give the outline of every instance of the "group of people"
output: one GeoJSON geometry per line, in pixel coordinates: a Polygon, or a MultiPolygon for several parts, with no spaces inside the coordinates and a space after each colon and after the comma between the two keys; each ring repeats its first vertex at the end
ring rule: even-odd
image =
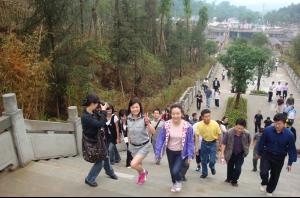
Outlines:
{"type": "MultiPolygon", "coordinates": [[[[211,101],[214,97],[216,107],[220,107],[221,94],[220,90],[221,84],[217,77],[213,82],[213,91],[210,87],[209,79],[207,78],[205,78],[202,85],[206,100],[206,108],[209,109],[210,109],[211,105],[211,101]]],[[[204,101],[201,91],[198,91],[197,95],[196,96],[196,102],[197,110],[200,111],[201,109],[202,104],[204,101]]]]}
{"type": "MultiPolygon", "coordinates": [[[[196,158],[197,166],[197,171],[202,172],[201,177],[203,179],[207,178],[209,174],[208,167],[212,175],[216,175],[217,171],[215,166],[220,151],[220,159],[224,166],[227,162],[227,176],[226,181],[233,186],[238,186],[238,181],[241,174],[242,167],[245,158],[249,153],[251,142],[251,137],[246,129],[247,125],[246,121],[242,119],[237,119],[235,127],[228,129],[228,118],[224,117],[221,121],[215,121],[211,119],[211,113],[209,109],[204,109],[201,113],[200,119],[196,112],[191,119],[188,119],[181,105],[177,104],[172,105],[163,115],[158,108],[153,111],[153,119],[150,119],[149,114],[144,112],[142,104],[138,98],[134,98],[129,102],[128,109],[119,111],[119,118],[114,113],[112,105],[106,104],[102,104],[99,98],[95,95],[89,95],[84,102],[85,109],[82,115],[83,136],[93,140],[95,145],[105,140],[107,149],[97,146],[84,147],[83,155],[86,160],[93,157],[95,162],[90,172],[85,180],[86,184],[93,187],[97,187],[96,179],[101,171],[103,164],[107,175],[114,179],[118,179],[112,167],[112,164],[119,163],[121,159],[116,148],[116,144],[120,143],[122,137],[127,146],[127,155],[126,166],[136,170],[138,175],[136,184],[143,185],[146,181],[149,175],[148,171],[143,167],[143,161],[153,149],[154,151],[156,164],[159,165],[165,154],[167,156],[172,183],[171,192],[180,192],[182,189],[182,182],[187,180],[186,174],[193,159],[196,158]]],[[[257,147],[257,154],[261,160],[261,172],[262,184],[261,188],[270,194],[275,190],[283,164],[286,155],[289,154],[288,170],[290,171],[293,162],[296,162],[297,158],[295,143],[295,139],[290,130],[286,128],[285,124],[286,120],[284,114],[277,114],[274,119],[274,124],[268,127],[264,130],[257,147]],[[271,177],[268,176],[271,170],[271,177]]],[[[83,138],[83,143],[89,139],[83,138]]]]}

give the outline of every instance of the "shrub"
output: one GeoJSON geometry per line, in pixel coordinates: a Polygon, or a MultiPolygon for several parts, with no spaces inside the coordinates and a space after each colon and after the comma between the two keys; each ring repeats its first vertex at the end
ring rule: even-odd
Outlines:
{"type": "Polygon", "coordinates": [[[228,99],[226,111],[225,114],[225,116],[227,116],[229,120],[229,127],[231,127],[235,126],[235,123],[237,119],[242,119],[240,118],[247,120],[247,99],[243,98],[241,98],[239,108],[237,109],[233,108],[235,107],[235,97],[231,97],[228,99]]]}

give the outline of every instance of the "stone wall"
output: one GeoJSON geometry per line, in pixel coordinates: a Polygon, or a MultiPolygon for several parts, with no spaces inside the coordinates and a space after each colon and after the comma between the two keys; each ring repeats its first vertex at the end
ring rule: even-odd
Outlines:
{"type": "Polygon", "coordinates": [[[283,64],[283,65],[287,72],[289,76],[298,90],[300,91],[300,79],[299,77],[291,67],[286,63],[283,64]]]}

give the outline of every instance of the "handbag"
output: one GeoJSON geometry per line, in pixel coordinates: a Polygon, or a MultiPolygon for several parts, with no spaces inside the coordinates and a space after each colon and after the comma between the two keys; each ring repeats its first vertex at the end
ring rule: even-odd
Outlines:
{"type": "Polygon", "coordinates": [[[105,132],[101,130],[100,130],[97,135],[96,137],[98,137],[96,139],[92,139],[83,134],[82,145],[83,143],[83,156],[84,160],[91,163],[95,163],[99,161],[104,160],[106,159],[108,154],[107,147],[105,141],[105,132]]]}

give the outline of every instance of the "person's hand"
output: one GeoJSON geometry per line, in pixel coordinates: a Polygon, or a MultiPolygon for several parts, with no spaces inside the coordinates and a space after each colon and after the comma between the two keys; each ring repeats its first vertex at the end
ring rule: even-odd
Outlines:
{"type": "Polygon", "coordinates": [[[148,125],[151,123],[150,120],[148,113],[145,113],[144,119],[147,126],[148,125]]]}
{"type": "Polygon", "coordinates": [[[292,170],[292,166],[288,166],[287,169],[288,172],[291,172],[292,170]]]}
{"type": "Polygon", "coordinates": [[[258,155],[256,157],[258,160],[262,158],[260,157],[262,156],[258,155]]]}
{"type": "Polygon", "coordinates": [[[107,103],[105,103],[105,105],[100,104],[101,108],[102,111],[106,111],[108,107],[109,107],[107,103]]]}
{"type": "Polygon", "coordinates": [[[199,150],[197,151],[195,151],[196,156],[199,156],[200,152],[199,154],[199,150]]]}
{"type": "Polygon", "coordinates": [[[189,164],[191,164],[192,160],[193,159],[188,159],[187,162],[189,164]]]}

